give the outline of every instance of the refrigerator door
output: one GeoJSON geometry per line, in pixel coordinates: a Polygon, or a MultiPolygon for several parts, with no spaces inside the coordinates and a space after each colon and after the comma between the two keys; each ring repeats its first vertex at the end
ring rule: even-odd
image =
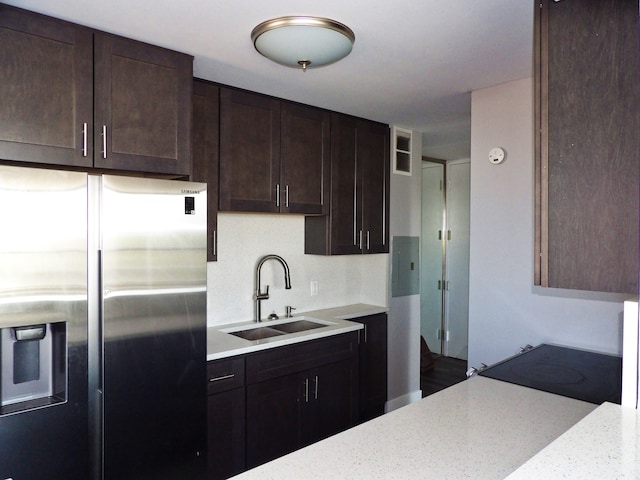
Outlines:
{"type": "Polygon", "coordinates": [[[89,473],[87,439],[87,269],[86,258],[87,202],[87,175],[83,173],[5,166],[0,167],[0,328],[0,479],[58,479],[87,478],[89,473]]]}
{"type": "Polygon", "coordinates": [[[111,176],[103,176],[101,197],[102,277],[102,324],[103,460],[104,478],[108,480],[146,479],[161,480],[205,479],[206,472],[206,184],[111,176]]]}

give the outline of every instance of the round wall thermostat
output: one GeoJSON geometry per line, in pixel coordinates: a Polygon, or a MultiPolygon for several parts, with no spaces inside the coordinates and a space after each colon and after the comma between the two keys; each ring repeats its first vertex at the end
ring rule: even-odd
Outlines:
{"type": "Polygon", "coordinates": [[[496,147],[491,149],[488,156],[490,163],[497,165],[503,162],[505,158],[505,153],[504,149],[499,147],[496,147]]]}

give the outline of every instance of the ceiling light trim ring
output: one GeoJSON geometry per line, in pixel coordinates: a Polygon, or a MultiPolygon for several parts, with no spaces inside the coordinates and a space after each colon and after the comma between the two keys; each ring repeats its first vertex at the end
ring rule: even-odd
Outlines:
{"type": "Polygon", "coordinates": [[[355,42],[355,34],[349,27],[338,21],[323,17],[299,16],[286,16],[272,19],[263,22],[258,25],[252,30],[251,37],[254,47],[258,37],[264,33],[279,28],[293,26],[306,26],[326,28],[333,30],[346,36],[352,44],[355,42]]]}

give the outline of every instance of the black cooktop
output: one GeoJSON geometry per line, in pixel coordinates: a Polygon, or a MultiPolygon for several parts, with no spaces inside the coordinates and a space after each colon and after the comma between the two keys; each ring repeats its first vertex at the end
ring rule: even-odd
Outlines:
{"type": "Polygon", "coordinates": [[[599,405],[605,401],[620,404],[621,400],[622,366],[621,357],[554,345],[541,344],[513,357],[507,359],[480,371],[479,375],[581,400],[599,405]]]}

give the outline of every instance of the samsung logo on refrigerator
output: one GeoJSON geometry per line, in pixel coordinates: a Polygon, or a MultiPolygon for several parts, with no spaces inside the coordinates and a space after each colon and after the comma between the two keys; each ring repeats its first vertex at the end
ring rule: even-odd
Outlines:
{"type": "Polygon", "coordinates": [[[197,190],[182,189],[181,192],[183,194],[193,194],[197,195],[201,192],[197,190]]]}

